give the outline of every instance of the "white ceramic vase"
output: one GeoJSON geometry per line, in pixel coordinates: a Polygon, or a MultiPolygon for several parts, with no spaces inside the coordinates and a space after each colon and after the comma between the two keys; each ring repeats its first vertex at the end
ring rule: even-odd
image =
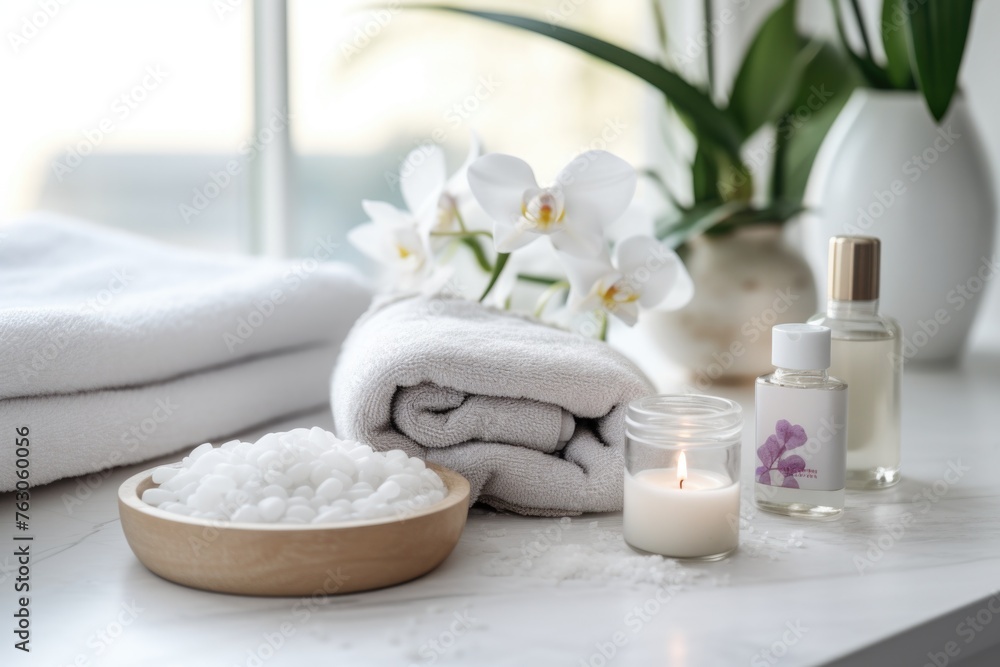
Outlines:
{"type": "Polygon", "coordinates": [[[638,327],[666,357],[689,371],[691,389],[705,393],[716,381],[731,382],[755,377],[771,370],[771,326],[777,323],[803,322],[816,312],[815,285],[811,270],[799,253],[784,243],[780,225],[745,227],[721,237],[702,236],[692,240],[685,261],[695,287],[694,297],[686,307],[674,312],[643,312],[638,327]]]}
{"type": "MultiPolygon", "coordinates": [[[[804,251],[821,287],[826,283],[829,237],[851,233],[882,238],[881,310],[899,320],[903,328],[903,350],[906,358],[922,361],[953,361],[960,353],[973,323],[983,287],[998,269],[992,262],[996,207],[989,167],[981,147],[981,139],[963,95],[957,94],[943,122],[936,126],[919,93],[857,89],[833,124],[814,162],[806,193],[806,202],[811,210],[803,220],[804,251]]],[[[825,303],[825,289],[819,300],[825,303]]]]}

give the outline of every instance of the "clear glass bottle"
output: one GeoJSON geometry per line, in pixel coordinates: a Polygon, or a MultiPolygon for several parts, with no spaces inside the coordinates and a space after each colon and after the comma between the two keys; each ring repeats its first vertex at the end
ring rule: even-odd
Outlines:
{"type": "Polygon", "coordinates": [[[888,488],[899,481],[901,450],[901,381],[903,362],[901,347],[901,329],[896,321],[879,313],[880,240],[874,237],[838,236],[830,240],[828,299],[826,312],[810,318],[810,322],[832,329],[832,352],[830,372],[847,382],[851,388],[849,400],[850,421],[847,440],[847,488],[870,489],[888,488]]]}
{"type": "Polygon", "coordinates": [[[806,324],[781,324],[772,328],[772,361],[776,371],[756,379],[755,393],[756,435],[755,502],[761,509],[786,515],[820,519],[840,517],[844,507],[848,410],[848,385],[829,374],[831,338],[830,328],[806,324]]]}

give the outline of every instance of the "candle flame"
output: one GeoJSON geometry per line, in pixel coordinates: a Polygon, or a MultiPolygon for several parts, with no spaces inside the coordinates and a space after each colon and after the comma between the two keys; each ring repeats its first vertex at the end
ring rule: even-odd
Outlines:
{"type": "Polygon", "coordinates": [[[677,475],[679,482],[679,488],[683,489],[683,483],[688,475],[687,469],[686,456],[684,452],[681,452],[679,456],[677,470],[677,475]]]}

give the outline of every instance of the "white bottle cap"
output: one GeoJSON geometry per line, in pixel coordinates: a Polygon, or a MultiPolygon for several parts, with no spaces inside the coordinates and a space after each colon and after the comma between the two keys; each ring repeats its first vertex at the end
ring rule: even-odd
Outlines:
{"type": "Polygon", "coordinates": [[[794,370],[823,370],[829,368],[831,360],[831,330],[823,325],[797,324],[776,324],[772,329],[772,364],[776,367],[794,370]]]}

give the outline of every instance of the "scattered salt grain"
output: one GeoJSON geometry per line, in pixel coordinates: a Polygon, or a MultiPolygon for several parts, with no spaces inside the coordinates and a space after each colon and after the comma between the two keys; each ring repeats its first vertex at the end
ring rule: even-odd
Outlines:
{"type": "Polygon", "coordinates": [[[142,496],[143,501],[166,511],[187,516],[251,523],[319,524],[400,516],[432,506],[445,498],[446,490],[439,476],[425,467],[423,460],[409,457],[404,451],[374,452],[371,447],[352,441],[342,441],[323,429],[313,428],[265,435],[254,443],[231,441],[215,449],[208,443],[199,445],[177,465],[162,466],[154,470],[152,480],[158,487],[147,489],[142,496]]]}

